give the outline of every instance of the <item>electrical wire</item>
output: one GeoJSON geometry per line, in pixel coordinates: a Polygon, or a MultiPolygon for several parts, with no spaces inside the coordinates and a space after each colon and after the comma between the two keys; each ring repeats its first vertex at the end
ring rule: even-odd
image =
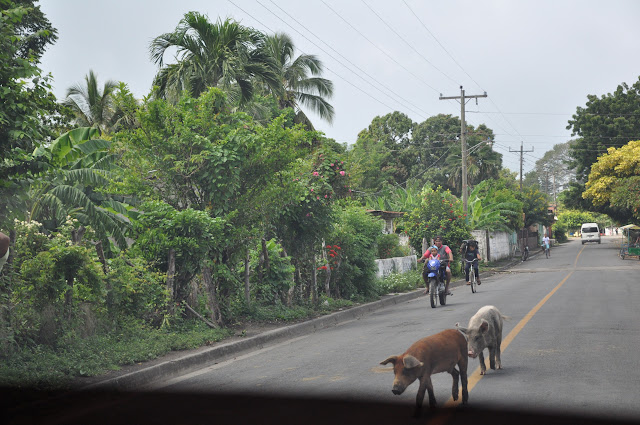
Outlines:
{"type": "MultiPolygon", "coordinates": [[[[303,28],[305,28],[307,32],[319,40],[326,46],[362,73],[375,82],[378,86],[376,86],[363,78],[357,73],[347,67],[342,63],[322,49],[326,53],[335,61],[339,63],[368,84],[388,97],[397,102],[418,115],[426,119],[430,115],[428,113],[393,91],[393,90],[373,77],[368,73],[325,42],[319,37],[309,30],[307,26],[304,25],[284,9],[278,5],[272,0],[270,0],[272,4],[303,28]],[[379,85],[389,91],[393,95],[401,100],[394,99],[390,96],[378,88],[379,85]],[[417,110],[421,111],[421,113],[416,111],[417,110]],[[403,104],[405,101],[407,104],[403,104]],[[408,103],[411,106],[407,106],[408,103]]],[[[293,29],[317,47],[320,48],[320,47],[307,38],[305,36],[285,22],[289,27],[293,29]]],[[[258,3],[264,6],[257,0],[258,3]]]]}
{"type": "MultiPolygon", "coordinates": [[[[367,96],[384,106],[390,110],[395,110],[393,108],[356,85],[338,73],[334,71],[325,65],[324,64],[324,68],[328,71],[332,73],[342,80],[367,96]]],[[[227,0],[227,1],[250,17],[261,25],[266,28],[271,32],[276,33],[274,31],[258,19],[239,6],[231,0],[227,0]]],[[[268,8],[261,4],[263,7],[273,14],[268,8]]],[[[276,15],[274,14],[277,18],[286,23],[286,22],[276,15]]],[[[298,49],[301,53],[306,54],[302,49],[298,49]]]]}

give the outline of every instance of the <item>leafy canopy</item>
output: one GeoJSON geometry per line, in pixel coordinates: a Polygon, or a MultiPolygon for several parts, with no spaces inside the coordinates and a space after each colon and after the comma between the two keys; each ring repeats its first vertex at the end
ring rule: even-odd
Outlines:
{"type": "Polygon", "coordinates": [[[586,191],[582,194],[583,198],[590,200],[597,206],[607,205],[612,208],[627,209],[636,220],[640,219],[640,141],[632,141],[619,149],[609,148],[608,153],[599,157],[597,162],[592,165],[588,180],[586,184],[586,191]]]}

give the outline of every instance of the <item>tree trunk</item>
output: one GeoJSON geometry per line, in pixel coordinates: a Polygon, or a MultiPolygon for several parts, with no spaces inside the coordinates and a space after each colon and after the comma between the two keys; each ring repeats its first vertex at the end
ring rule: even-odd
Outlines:
{"type": "Polygon", "coordinates": [[[330,264],[327,259],[325,254],[324,245],[323,243],[323,258],[326,268],[327,275],[326,276],[324,286],[324,290],[327,297],[331,297],[330,292],[330,287],[331,271],[330,264]]]}
{"type": "Polygon", "coordinates": [[[14,230],[10,230],[9,233],[10,243],[9,256],[6,264],[10,265],[14,262],[13,261],[15,254],[15,248],[14,248],[17,235],[16,231],[14,230]]]}
{"type": "Polygon", "coordinates": [[[189,304],[185,303],[184,306],[185,304],[186,309],[199,319],[201,320],[210,327],[213,328],[218,328],[220,327],[216,324],[211,322],[201,315],[194,310],[189,304]]]}
{"type": "MultiPolygon", "coordinates": [[[[294,268],[294,271],[292,271],[291,278],[291,282],[290,287],[287,293],[287,297],[286,306],[291,307],[296,286],[297,286],[295,277],[296,275],[296,271],[298,271],[298,268],[294,268]]],[[[281,256],[283,258],[287,257],[286,249],[282,245],[282,249],[281,256]]],[[[299,278],[298,280],[299,284],[301,281],[299,278]]]]}
{"type": "Polygon", "coordinates": [[[263,270],[264,258],[264,254],[261,250],[260,252],[258,262],[257,273],[258,287],[258,291],[263,282],[263,270]]]}
{"type": "Polygon", "coordinates": [[[85,226],[80,226],[77,230],[75,229],[71,231],[72,241],[73,245],[78,245],[81,241],[86,230],[85,226]]]}
{"type": "Polygon", "coordinates": [[[490,261],[491,252],[490,254],[490,237],[489,230],[485,230],[486,250],[486,257],[484,260],[485,264],[486,263],[490,261]]]}
{"type": "Polygon", "coordinates": [[[67,318],[69,321],[72,317],[72,313],[73,307],[72,309],[73,299],[73,282],[74,278],[73,276],[69,276],[66,278],[68,287],[66,292],[65,295],[65,307],[67,314],[67,318]]]}
{"type": "Polygon", "coordinates": [[[222,317],[218,301],[216,286],[212,279],[211,274],[211,270],[209,266],[202,266],[203,279],[206,287],[208,291],[209,297],[209,305],[211,312],[211,321],[216,324],[221,326],[223,323],[222,317]]]}
{"type": "Polygon", "coordinates": [[[169,309],[172,314],[173,310],[174,292],[175,265],[175,251],[174,247],[169,249],[168,258],[167,284],[166,283],[170,298],[171,301],[169,305],[169,309]]]}
{"type": "Polygon", "coordinates": [[[265,270],[268,272],[270,268],[269,256],[268,251],[266,244],[266,241],[263,237],[261,241],[262,249],[262,254],[263,252],[265,270]]]}
{"type": "MultiPolygon", "coordinates": [[[[339,286],[337,282],[334,281],[334,286],[337,298],[341,298],[340,286],[339,286]]],[[[334,269],[334,270],[336,273],[340,266],[342,261],[342,258],[340,257],[336,266],[334,269]]]]}
{"type": "Polygon", "coordinates": [[[250,305],[250,251],[247,247],[246,254],[245,262],[244,283],[244,288],[245,300],[247,305],[250,305]]]}
{"type": "Polygon", "coordinates": [[[104,273],[106,274],[108,273],[108,269],[102,245],[102,241],[98,241],[95,245],[95,249],[100,262],[102,263],[104,273]]]}
{"type": "Polygon", "coordinates": [[[312,266],[311,287],[311,292],[312,304],[315,305],[317,304],[317,275],[316,258],[315,254],[313,254],[312,259],[312,266]]]}

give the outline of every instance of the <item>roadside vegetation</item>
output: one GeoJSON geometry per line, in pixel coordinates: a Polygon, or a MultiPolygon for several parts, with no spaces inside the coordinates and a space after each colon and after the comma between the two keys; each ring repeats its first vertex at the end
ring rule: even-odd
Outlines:
{"type": "MultiPolygon", "coordinates": [[[[554,228],[559,241],[583,220],[610,222],[637,218],[637,146],[620,136],[587,176],[585,169],[597,160],[583,155],[582,143],[597,131],[581,119],[597,108],[591,104],[570,122],[580,138],[554,150],[545,159],[564,186],[557,194],[540,163],[520,189],[516,174],[502,167],[502,156],[492,149],[493,130],[484,125],[468,126],[470,195],[467,213],[461,208],[459,118],[441,113],[417,124],[399,111],[373,118],[350,147],[323,136],[316,119],[331,122],[333,83],[323,78],[323,62],[315,55],[296,55],[295,43],[285,34],[264,34],[230,19],[213,22],[195,11],[178,18],[175,31],[160,35],[151,42],[152,61],[159,66],[153,89],[143,100],[135,98],[124,82],[100,82],[98,73],[88,69],[86,79],[70,88],[64,100],[51,94],[50,79],[37,65],[42,54],[58,38],[55,30],[33,1],[3,1],[0,18],[0,87],[0,146],[0,230],[12,239],[9,259],[0,273],[0,385],[51,388],[67,386],[75,377],[98,375],[122,366],[154,359],[172,350],[192,349],[225,340],[249,321],[291,323],[377,299],[384,294],[410,291],[422,286],[419,270],[377,280],[375,259],[409,255],[440,234],[455,253],[454,275],[461,275],[458,246],[477,229],[514,231],[536,224],[552,224],[547,206],[556,197],[564,210],[554,228]],[[403,212],[390,235],[382,234],[383,222],[367,210],[403,212]],[[165,64],[165,50],[178,50],[178,64],[165,64]],[[575,167],[584,190],[576,197],[575,167]],[[599,187],[610,188],[610,196],[602,196],[599,187]],[[624,171],[611,166],[625,163],[624,171]]],[[[615,93],[626,108],[639,84],[615,93]]],[[[625,134],[640,134],[640,124],[632,115],[624,127],[625,134]]]]}

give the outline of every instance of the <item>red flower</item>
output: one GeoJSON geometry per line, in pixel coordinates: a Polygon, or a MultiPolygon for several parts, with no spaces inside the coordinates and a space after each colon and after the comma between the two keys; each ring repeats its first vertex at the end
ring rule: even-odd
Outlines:
{"type": "Polygon", "coordinates": [[[335,248],[340,250],[341,248],[338,246],[336,245],[334,246],[335,248]]]}
{"type": "Polygon", "coordinates": [[[334,257],[336,256],[332,253],[328,254],[332,257],[334,257]]]}

